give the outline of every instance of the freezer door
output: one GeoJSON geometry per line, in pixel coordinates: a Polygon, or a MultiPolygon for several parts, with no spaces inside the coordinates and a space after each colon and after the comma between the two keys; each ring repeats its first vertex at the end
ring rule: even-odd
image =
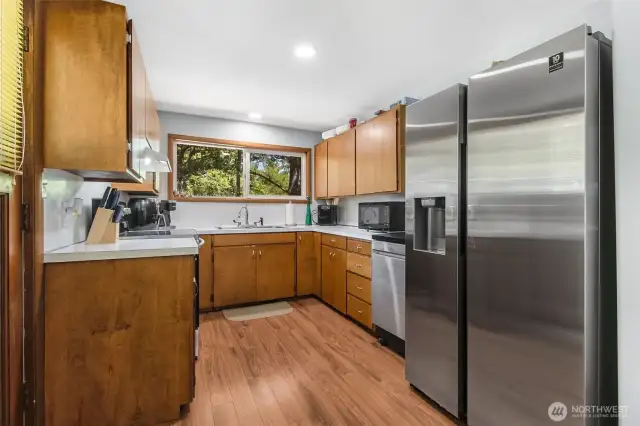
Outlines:
{"type": "Polygon", "coordinates": [[[464,136],[464,103],[466,86],[457,85],[407,108],[406,119],[406,292],[405,352],[407,380],[430,398],[456,417],[460,415],[459,381],[461,377],[459,370],[459,314],[458,269],[460,265],[458,236],[459,188],[459,164],[464,136]]]}
{"type": "Polygon", "coordinates": [[[597,192],[597,145],[591,137],[597,124],[592,117],[594,98],[587,95],[588,80],[593,73],[594,40],[587,36],[587,27],[583,26],[543,44],[470,79],[468,94],[468,378],[468,425],[473,426],[517,425],[522,426],[554,425],[548,409],[553,402],[561,402],[570,410],[563,426],[590,424],[571,415],[571,406],[584,404],[587,385],[588,357],[585,303],[590,305],[593,285],[592,269],[598,267],[593,255],[593,239],[597,237],[597,218],[592,215],[597,192]]]}

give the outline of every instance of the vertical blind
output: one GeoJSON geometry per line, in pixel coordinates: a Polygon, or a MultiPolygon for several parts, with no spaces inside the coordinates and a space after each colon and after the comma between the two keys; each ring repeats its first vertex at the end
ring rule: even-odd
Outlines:
{"type": "Polygon", "coordinates": [[[23,21],[23,7],[22,0],[0,0],[0,152],[0,171],[15,173],[21,173],[23,161],[24,134],[23,73],[23,54],[24,50],[23,21]]]}

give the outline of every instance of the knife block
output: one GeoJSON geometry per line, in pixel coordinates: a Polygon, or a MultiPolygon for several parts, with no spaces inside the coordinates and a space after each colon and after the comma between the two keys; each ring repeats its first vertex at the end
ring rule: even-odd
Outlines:
{"type": "Polygon", "coordinates": [[[114,212],[115,211],[102,208],[98,208],[86,240],[86,244],[112,244],[118,241],[119,237],[119,224],[113,223],[111,222],[114,212]]]}

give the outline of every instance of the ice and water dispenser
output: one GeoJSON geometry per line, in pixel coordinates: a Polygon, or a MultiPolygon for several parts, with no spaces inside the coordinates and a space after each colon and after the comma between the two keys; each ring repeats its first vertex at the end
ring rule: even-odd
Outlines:
{"type": "Polygon", "coordinates": [[[416,198],[414,209],[414,249],[436,254],[446,254],[446,213],[445,196],[440,197],[436,197],[416,198]]]}

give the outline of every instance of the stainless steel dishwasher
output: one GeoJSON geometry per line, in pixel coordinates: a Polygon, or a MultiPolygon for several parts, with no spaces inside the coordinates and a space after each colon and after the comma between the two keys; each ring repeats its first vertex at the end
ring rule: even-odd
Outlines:
{"type": "Polygon", "coordinates": [[[404,356],[405,322],[405,232],[391,232],[373,235],[372,276],[372,315],[375,328],[375,333],[381,344],[385,345],[404,356]]]}

